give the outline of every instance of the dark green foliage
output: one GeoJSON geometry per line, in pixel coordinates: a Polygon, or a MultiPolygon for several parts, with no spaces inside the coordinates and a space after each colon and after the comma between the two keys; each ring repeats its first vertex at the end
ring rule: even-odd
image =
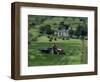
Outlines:
{"type": "Polygon", "coordinates": [[[72,38],[74,38],[71,36],[73,36],[75,31],[71,28],[69,30],[69,37],[72,38]]]}
{"type": "Polygon", "coordinates": [[[86,27],[85,27],[79,25],[76,30],[75,33],[75,34],[77,37],[78,39],[80,36],[83,37],[87,36],[87,31],[86,27]]]}

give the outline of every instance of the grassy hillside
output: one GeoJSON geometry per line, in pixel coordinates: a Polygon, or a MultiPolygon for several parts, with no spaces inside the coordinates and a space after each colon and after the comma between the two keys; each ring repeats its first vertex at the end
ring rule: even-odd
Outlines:
{"type": "Polygon", "coordinates": [[[39,49],[42,48],[48,47],[52,47],[53,43],[51,43],[53,42],[49,43],[45,41],[42,42],[42,39],[41,42],[40,41],[32,44],[33,45],[29,46],[29,53],[28,51],[29,57],[28,56],[29,60],[28,65],[31,66],[36,66],[51,65],[64,65],[79,64],[83,64],[87,63],[87,59],[86,59],[87,57],[87,49],[86,47],[84,51],[81,44],[82,43],[81,40],[72,39],[70,40],[63,42],[65,41],[58,43],[60,42],[56,43],[60,46],[59,47],[64,49],[66,54],[64,55],[57,55],[50,53],[52,54],[45,54],[40,52],[39,49]],[[81,52],[86,52],[85,54],[84,54],[81,52]],[[83,54],[84,56],[84,57],[82,56],[83,54]]]}

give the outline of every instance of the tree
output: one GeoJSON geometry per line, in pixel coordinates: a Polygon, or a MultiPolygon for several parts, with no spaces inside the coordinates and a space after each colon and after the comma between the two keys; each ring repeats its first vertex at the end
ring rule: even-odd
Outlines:
{"type": "Polygon", "coordinates": [[[71,39],[74,34],[74,31],[71,27],[69,30],[69,36],[71,39]]]}
{"type": "Polygon", "coordinates": [[[39,30],[41,34],[44,34],[45,32],[45,26],[40,26],[39,30]]]}
{"type": "Polygon", "coordinates": [[[83,28],[79,25],[76,29],[75,34],[77,37],[78,39],[80,37],[81,33],[81,28],[83,28]]]}
{"type": "Polygon", "coordinates": [[[76,30],[75,34],[77,37],[78,38],[82,37],[80,38],[82,39],[86,38],[84,37],[87,36],[87,28],[82,26],[83,25],[79,25],[76,30]]]}

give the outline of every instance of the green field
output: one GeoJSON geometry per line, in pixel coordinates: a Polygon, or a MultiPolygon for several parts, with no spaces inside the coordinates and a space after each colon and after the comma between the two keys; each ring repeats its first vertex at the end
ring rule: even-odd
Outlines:
{"type": "Polygon", "coordinates": [[[65,65],[80,64],[86,64],[87,62],[87,50],[86,41],[83,42],[83,41],[82,41],[79,39],[62,40],[60,40],[56,41],[57,45],[61,48],[64,49],[64,50],[66,54],[64,55],[58,55],[58,54],[56,55],[52,53],[48,54],[44,54],[39,51],[40,48],[43,48],[52,47],[53,43],[54,42],[48,42],[47,38],[44,36],[40,37],[37,41],[38,42],[34,42],[27,48],[29,48],[28,53],[28,66],[38,66],[53,65],[65,65]],[[84,43],[85,42],[85,45],[84,47],[84,43]]]}

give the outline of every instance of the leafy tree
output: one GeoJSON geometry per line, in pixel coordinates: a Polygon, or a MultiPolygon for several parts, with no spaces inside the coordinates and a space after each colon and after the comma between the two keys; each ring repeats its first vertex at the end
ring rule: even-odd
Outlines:
{"type": "Polygon", "coordinates": [[[69,37],[72,38],[74,34],[74,31],[71,27],[69,30],[69,37]]]}
{"type": "Polygon", "coordinates": [[[87,31],[86,27],[84,27],[80,25],[79,25],[76,30],[75,34],[77,37],[78,39],[81,35],[81,39],[83,36],[83,39],[86,35],[87,37],[87,31]]]}

